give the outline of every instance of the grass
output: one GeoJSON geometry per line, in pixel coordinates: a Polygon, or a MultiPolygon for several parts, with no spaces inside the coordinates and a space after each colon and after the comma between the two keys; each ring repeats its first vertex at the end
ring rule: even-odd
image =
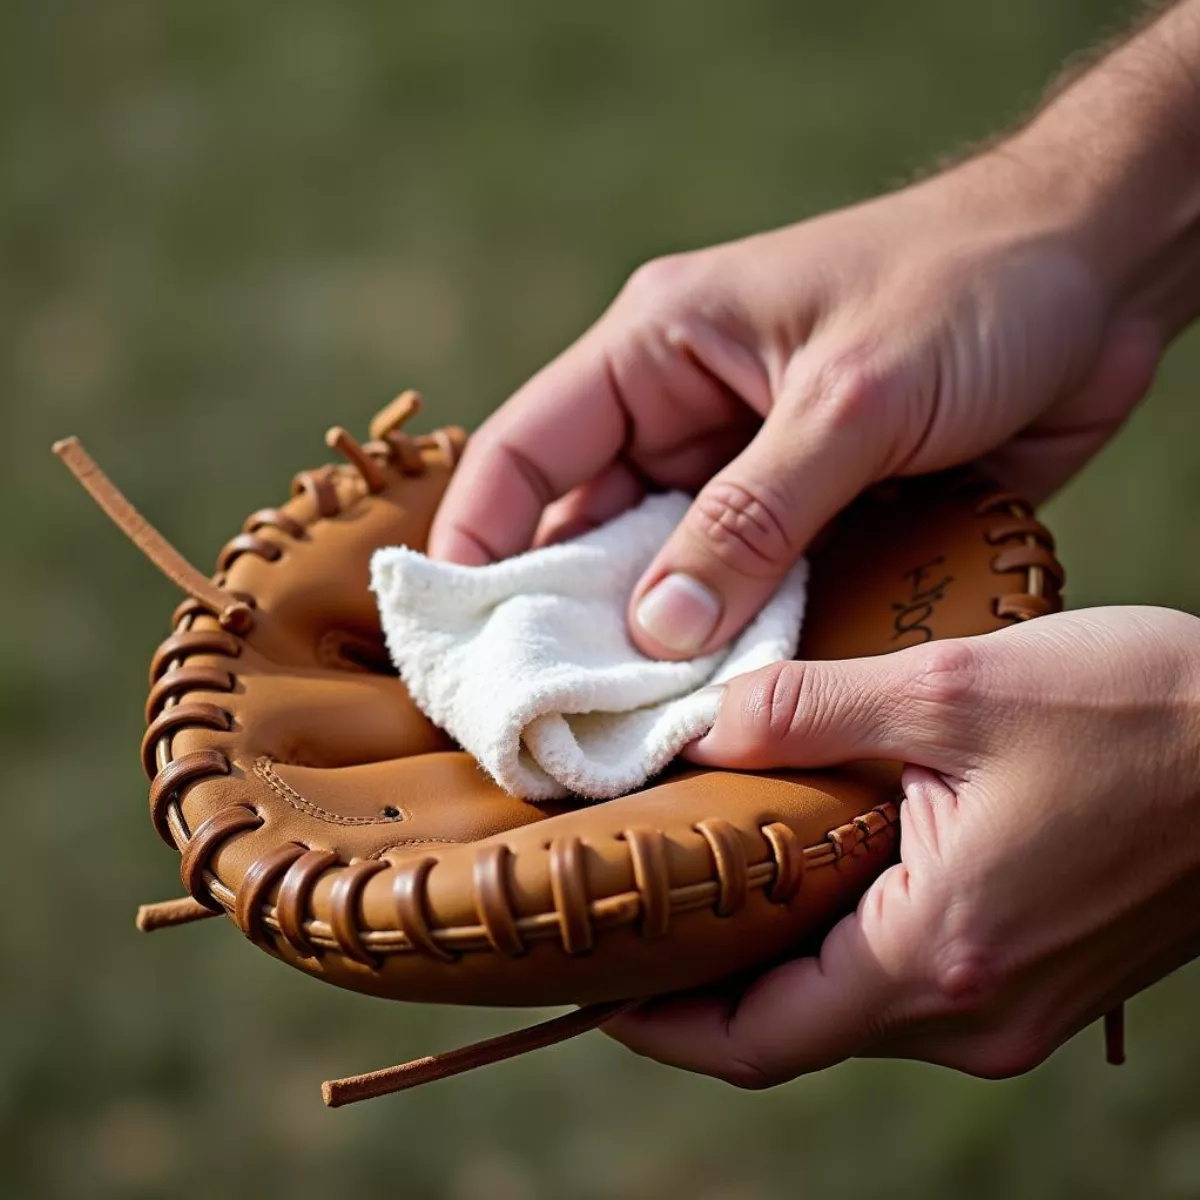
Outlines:
{"type": "MultiPolygon", "coordinates": [[[[774,1196],[1181,1197],[1200,1195],[1200,1037],[1194,1023],[1200,976],[1187,970],[1134,1002],[1129,1067],[1107,1070],[1093,1029],[1028,1078],[991,1085],[904,1063],[858,1062],[765,1094],[749,1095],[636,1060],[601,1036],[417,1093],[332,1113],[320,1108],[317,1081],[506,1029],[529,1016],[391,1005],[321,987],[271,961],[217,922],[144,940],[131,926],[136,903],[176,893],[176,864],[150,831],[136,755],[146,660],[164,632],[175,595],[91,508],[46,452],[52,438],[75,431],[182,550],[204,565],[249,510],[280,499],[295,467],[323,459],[322,430],[336,420],[355,430],[401,386],[420,386],[431,400],[426,423],[474,423],[589,322],[642,259],[785,222],[874,192],[1019,116],[1068,54],[1120,23],[1130,6],[1097,0],[819,4],[811,0],[567,3],[157,4],[18,0],[0,10],[0,372],[5,400],[0,459],[6,585],[0,589],[0,690],[7,919],[1,924],[0,1193],[23,1197],[445,1196],[463,1200],[621,1196],[745,1200],[774,1196]]],[[[1049,508],[1078,604],[1145,600],[1199,610],[1196,342],[1174,350],[1152,398],[1117,442],[1049,508]]]]}

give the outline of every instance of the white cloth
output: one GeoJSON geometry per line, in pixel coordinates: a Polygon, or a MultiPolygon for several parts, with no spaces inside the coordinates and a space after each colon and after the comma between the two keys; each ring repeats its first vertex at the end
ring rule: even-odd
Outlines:
{"type": "Polygon", "coordinates": [[[472,754],[506,791],[536,801],[577,795],[600,800],[629,792],[668,764],[681,748],[712,727],[720,691],[707,686],[795,654],[804,610],[807,568],[802,560],[743,634],[724,651],[683,662],[655,661],[639,653],[626,634],[626,608],[635,583],[689,507],[688,496],[672,493],[649,497],[638,507],[573,541],[543,548],[488,566],[471,568],[436,562],[406,547],[381,548],[372,559],[372,583],[391,655],[416,704],[472,754]]]}

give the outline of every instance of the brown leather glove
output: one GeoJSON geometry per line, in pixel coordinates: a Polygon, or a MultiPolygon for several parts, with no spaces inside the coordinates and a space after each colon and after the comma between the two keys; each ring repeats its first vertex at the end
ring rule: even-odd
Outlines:
{"type": "MultiPolygon", "coordinates": [[[[893,858],[897,838],[898,764],[862,764],[827,773],[740,773],[675,766],[653,787],[600,805],[533,805],[505,794],[415,708],[389,664],[368,582],[368,558],[381,545],[424,546],[431,520],[466,439],[453,428],[417,438],[401,432],[418,399],[407,392],[376,416],[365,446],[337,428],[326,439],[348,461],[298,474],[286,504],[254,513],[221,552],[211,581],[187,564],[130,506],[72,438],[54,448],[119,526],[188,594],[152,662],[142,750],[154,827],[180,855],[187,898],[142,908],[138,926],[150,929],[224,913],[257,945],[306,972],[345,987],[398,1000],[499,1005],[586,1005],[547,1024],[447,1055],[324,1085],[326,1103],[337,1104],[400,1089],[571,1036],[645,997],[709,983],[786,956],[822,935],[893,858]]],[[[977,634],[1058,609],[1062,576],[1049,535],[1022,500],[961,471],[877,487],[828,528],[812,551],[812,578],[801,656],[810,659],[870,656],[937,638],[977,634]]]]}

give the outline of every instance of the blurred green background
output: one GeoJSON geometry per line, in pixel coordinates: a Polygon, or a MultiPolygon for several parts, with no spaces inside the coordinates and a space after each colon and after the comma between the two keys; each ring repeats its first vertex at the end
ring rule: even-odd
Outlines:
{"type": "MultiPolygon", "coordinates": [[[[18,1197],[448,1196],[457,1200],[619,1197],[1171,1197],[1200,1196],[1200,973],[1186,970],[1131,1005],[1129,1066],[1107,1070],[1093,1028],[1030,1076],[997,1085],[908,1064],[856,1063],[756,1095],[644,1063],[599,1036],[405,1096],[332,1112],[320,1106],[317,1082],[513,1027],[529,1015],[406,1007],[337,992],[281,967],[219,922],[145,938],[131,926],[136,903],[178,893],[177,863],[150,830],[137,758],[146,661],[165,632],[175,593],[106,523],[46,451],[52,438],[74,431],[184,552],[204,565],[250,510],[283,497],[293,468],[323,460],[322,431],[335,420],[355,429],[402,386],[420,386],[431,403],[422,422],[472,424],[588,324],[642,259],[790,221],[882,189],[1024,113],[1064,58],[1127,20],[1131,3],[1105,0],[851,0],[611,0],[607,3],[187,3],[12,0],[0,8],[0,463],[4,539],[0,617],[4,918],[0,928],[0,1195],[18,1197]]],[[[1071,574],[1073,603],[1149,601],[1200,610],[1197,343],[1173,351],[1152,397],[1119,441],[1049,509],[1071,574]]]]}

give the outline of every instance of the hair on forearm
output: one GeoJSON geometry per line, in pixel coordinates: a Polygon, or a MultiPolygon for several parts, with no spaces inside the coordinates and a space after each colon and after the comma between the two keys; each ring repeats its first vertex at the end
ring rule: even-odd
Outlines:
{"type": "Polygon", "coordinates": [[[1133,41],[1152,27],[1170,10],[1177,7],[1182,0],[1142,0],[1136,7],[1131,20],[1126,20],[1106,31],[1102,31],[1095,43],[1071,53],[1045,87],[1037,105],[1020,124],[1025,124],[1123,46],[1133,41]]]}
{"type": "Polygon", "coordinates": [[[1002,152],[1004,145],[1073,87],[1124,47],[1148,31],[1171,10],[1178,7],[1185,0],[1140,0],[1130,18],[1101,33],[1095,42],[1070,54],[1027,111],[996,131],[974,139],[939,155],[929,163],[914,168],[897,186],[911,185],[945,172],[970,159],[984,154],[1002,152]]]}

